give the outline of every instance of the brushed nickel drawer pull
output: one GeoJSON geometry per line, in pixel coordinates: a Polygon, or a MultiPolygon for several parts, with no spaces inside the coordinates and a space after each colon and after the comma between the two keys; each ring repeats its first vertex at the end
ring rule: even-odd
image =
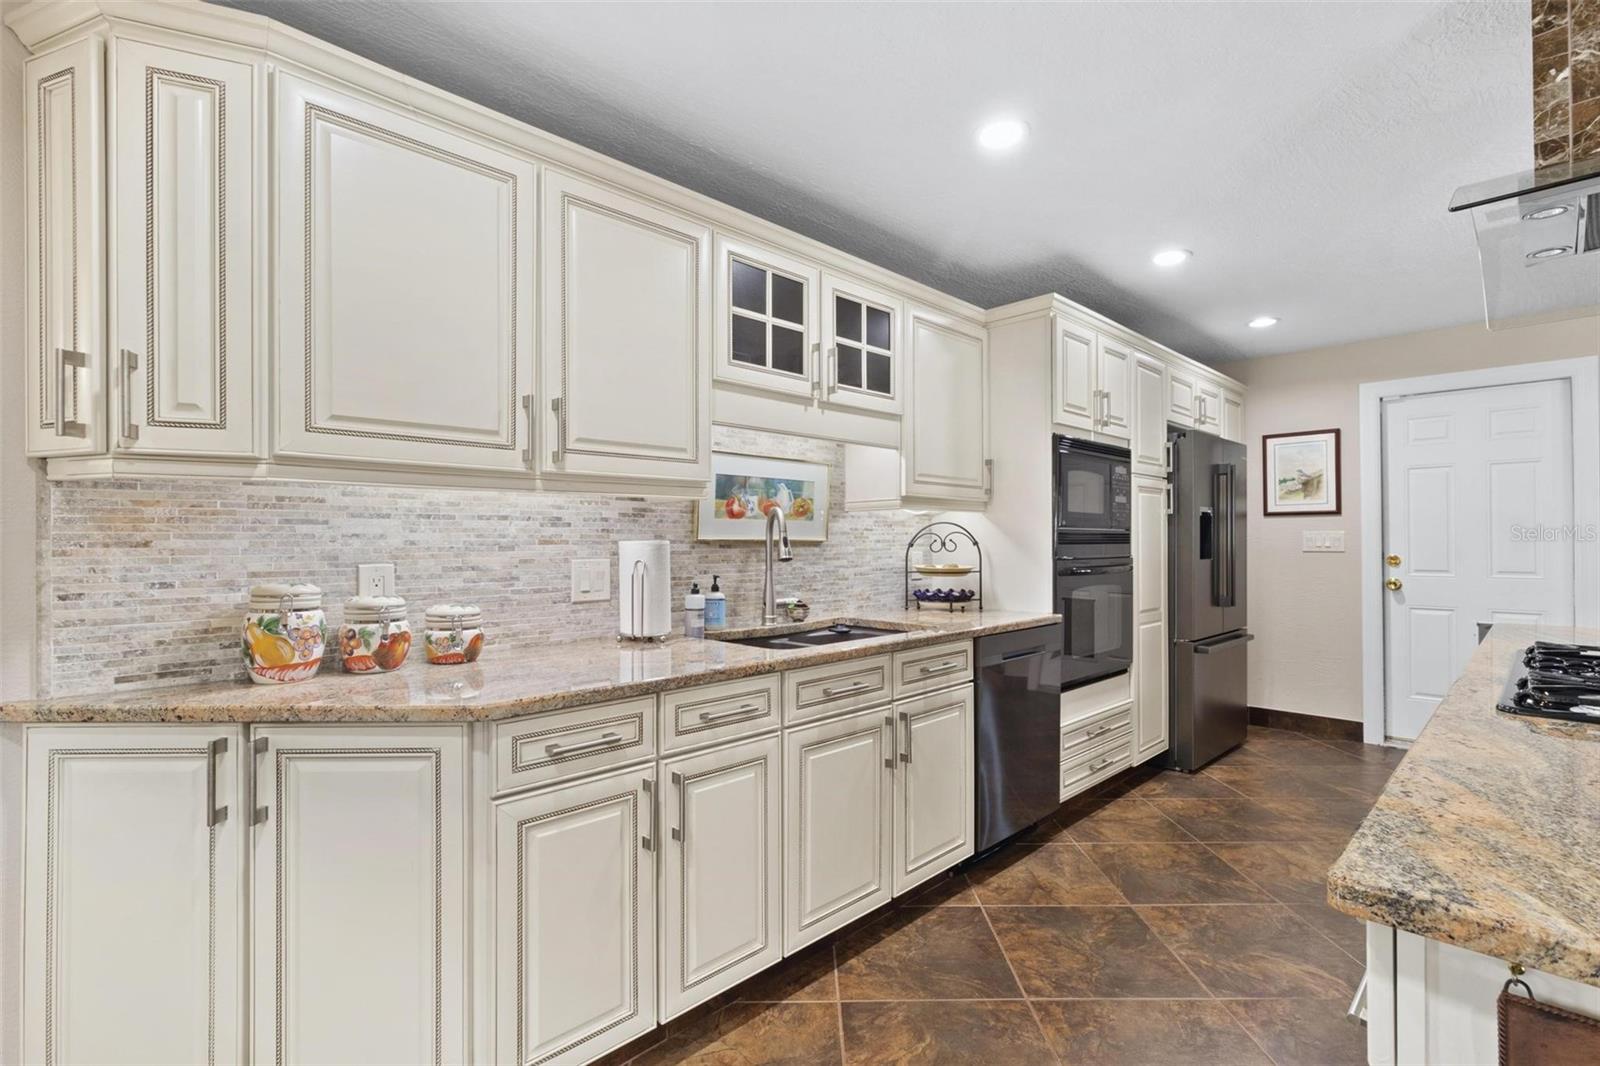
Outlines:
{"type": "Polygon", "coordinates": [[[70,436],[84,439],[87,435],[87,424],[81,421],[67,420],[65,416],[68,367],[80,370],[87,370],[89,357],[86,353],[58,347],[55,351],[56,356],[54,430],[57,437],[70,436]]]}
{"type": "Polygon", "coordinates": [[[128,349],[122,349],[121,407],[122,411],[122,420],[121,435],[125,442],[138,441],[140,434],[139,427],[133,417],[133,379],[139,365],[139,354],[128,349]]]}
{"type": "Polygon", "coordinates": [[[264,824],[268,820],[269,812],[267,807],[257,805],[259,786],[257,761],[261,755],[267,752],[269,745],[268,737],[258,737],[253,738],[250,748],[248,761],[249,767],[247,778],[248,790],[246,807],[250,811],[249,820],[252,825],[264,824]]]}
{"type": "Polygon", "coordinates": [[[207,749],[207,762],[206,785],[207,796],[206,807],[206,828],[213,828],[227,820],[228,805],[217,806],[217,765],[219,758],[228,751],[228,741],[226,737],[210,740],[207,749]]]}
{"type": "Polygon", "coordinates": [[[938,664],[930,665],[925,665],[920,668],[919,673],[924,676],[929,676],[948,672],[963,668],[964,662],[960,660],[948,660],[938,664]]]}
{"type": "Polygon", "coordinates": [[[838,687],[823,687],[822,696],[829,698],[863,690],[873,687],[869,682],[860,681],[838,687]]]}
{"type": "Polygon", "coordinates": [[[1105,734],[1116,728],[1114,724],[1105,724],[1085,733],[1084,739],[1091,739],[1105,734]]]}
{"type": "Polygon", "coordinates": [[[1107,757],[1089,766],[1088,771],[1091,775],[1111,765],[1115,762],[1114,758],[1107,757]]]}
{"type": "Polygon", "coordinates": [[[720,711],[701,711],[698,717],[703,722],[709,723],[725,721],[756,715],[765,711],[765,706],[760,704],[744,704],[738,707],[720,711]]]}
{"type": "Polygon", "coordinates": [[[617,745],[622,742],[622,736],[615,732],[608,732],[593,740],[566,745],[558,743],[546,744],[545,749],[547,757],[565,756],[589,751],[593,751],[617,745]]]}

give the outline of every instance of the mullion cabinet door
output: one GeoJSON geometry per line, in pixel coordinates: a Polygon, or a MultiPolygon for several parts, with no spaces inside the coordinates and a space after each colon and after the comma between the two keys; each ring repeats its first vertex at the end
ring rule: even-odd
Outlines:
{"type": "Polygon", "coordinates": [[[233,456],[261,454],[257,428],[255,287],[257,283],[258,150],[265,147],[265,123],[258,113],[256,87],[264,75],[258,65],[120,38],[113,45],[112,155],[116,272],[113,436],[119,451],[147,453],[178,452],[233,456]]]}
{"type": "Polygon", "coordinates": [[[284,725],[252,727],[252,920],[251,924],[253,1061],[257,1063],[442,1063],[466,1060],[467,898],[466,731],[461,726],[415,725],[336,727],[284,725]]]}
{"type": "Polygon", "coordinates": [[[535,171],[534,163],[463,133],[414,109],[393,107],[279,70],[275,80],[277,455],[309,460],[520,471],[531,467],[535,171]]]}
{"type": "Polygon", "coordinates": [[[26,733],[22,1062],[55,1065],[73,1063],[231,1063],[243,1060],[244,893],[242,881],[247,813],[237,800],[243,742],[238,726],[163,725],[31,727],[26,733]]]}
{"type": "Polygon", "coordinates": [[[776,734],[662,762],[662,1020],[669,1020],[782,958],[780,737],[776,734]]]}
{"type": "Polygon", "coordinates": [[[812,265],[769,248],[719,233],[715,239],[715,298],[716,346],[715,376],[718,381],[794,396],[810,397],[816,389],[817,312],[820,272],[812,265]]]}
{"type": "Polygon", "coordinates": [[[828,404],[887,414],[900,414],[903,402],[903,303],[891,294],[846,277],[824,273],[822,280],[822,349],[826,355],[823,394],[828,404]]]}
{"type": "Polygon", "coordinates": [[[30,456],[88,455],[104,452],[107,446],[105,391],[103,152],[104,134],[104,45],[101,37],[91,37],[29,59],[25,66],[24,134],[25,174],[24,406],[26,448],[30,456]]]}

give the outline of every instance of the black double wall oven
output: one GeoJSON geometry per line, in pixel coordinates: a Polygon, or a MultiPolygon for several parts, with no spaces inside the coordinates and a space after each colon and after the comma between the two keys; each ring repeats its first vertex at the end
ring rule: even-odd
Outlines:
{"type": "Polygon", "coordinates": [[[1061,688],[1066,690],[1125,673],[1131,668],[1133,649],[1133,565],[1131,547],[1131,455],[1128,449],[1089,440],[1055,435],[1053,442],[1054,499],[1054,598],[1057,612],[1062,616],[1061,688]]]}

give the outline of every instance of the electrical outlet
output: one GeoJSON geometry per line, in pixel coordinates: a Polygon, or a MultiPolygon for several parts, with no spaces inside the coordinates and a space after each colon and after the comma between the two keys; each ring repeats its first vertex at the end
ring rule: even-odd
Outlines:
{"type": "Polygon", "coordinates": [[[395,597],[396,578],[395,565],[388,563],[357,564],[357,594],[361,596],[378,597],[395,597]]]}
{"type": "Polygon", "coordinates": [[[571,565],[571,602],[601,602],[610,600],[610,565],[608,559],[573,559],[571,565]]]}

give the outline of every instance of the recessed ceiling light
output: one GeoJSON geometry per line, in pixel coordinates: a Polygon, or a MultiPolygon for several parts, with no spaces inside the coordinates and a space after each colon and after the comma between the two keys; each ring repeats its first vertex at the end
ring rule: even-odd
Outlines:
{"type": "Polygon", "coordinates": [[[1263,315],[1255,317],[1249,321],[1248,326],[1254,329],[1261,329],[1268,328],[1277,324],[1279,319],[1272,316],[1263,315]]]}
{"type": "Polygon", "coordinates": [[[1570,211],[1569,205],[1556,205],[1541,209],[1530,211],[1520,216],[1524,220],[1533,221],[1544,220],[1557,217],[1570,211]]]}
{"type": "Polygon", "coordinates": [[[978,142],[984,148],[991,151],[1004,151],[1016,147],[1025,139],[1028,133],[1028,125],[1019,119],[1006,117],[991,120],[980,127],[977,133],[978,142]]]}
{"type": "Polygon", "coordinates": [[[1156,265],[1163,267],[1172,267],[1182,264],[1192,257],[1193,253],[1187,249],[1175,248],[1168,248],[1156,252],[1152,257],[1152,262],[1156,265]]]}
{"type": "Polygon", "coordinates": [[[1526,257],[1535,260],[1549,259],[1566,255],[1572,251],[1572,246],[1551,246],[1528,253],[1526,257]]]}

